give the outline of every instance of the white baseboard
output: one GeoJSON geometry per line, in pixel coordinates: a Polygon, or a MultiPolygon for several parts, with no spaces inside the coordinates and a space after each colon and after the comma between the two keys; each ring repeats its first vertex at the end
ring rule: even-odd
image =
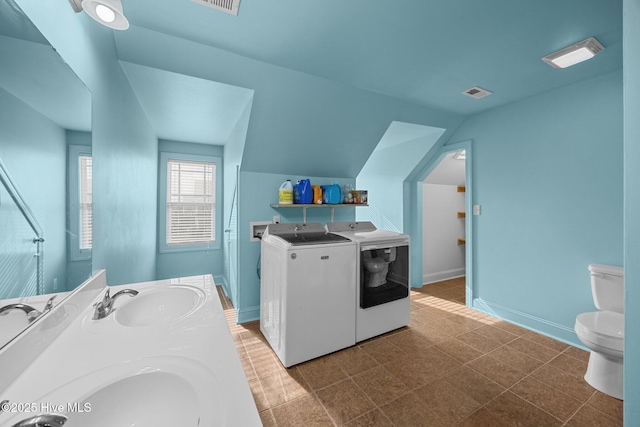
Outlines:
{"type": "Polygon", "coordinates": [[[589,351],[581,342],[572,328],[507,307],[484,300],[480,298],[473,299],[472,306],[474,309],[533,331],[568,344],[589,351]]]}
{"type": "Polygon", "coordinates": [[[237,310],[237,323],[240,324],[258,320],[260,319],[260,309],[259,305],[254,307],[251,307],[244,309],[237,310]]]}
{"type": "Polygon", "coordinates": [[[230,291],[230,287],[228,282],[224,276],[214,276],[214,281],[216,285],[221,285],[225,296],[229,299],[231,294],[230,291]]]}
{"type": "Polygon", "coordinates": [[[465,276],[466,270],[463,266],[463,268],[454,269],[433,273],[427,274],[423,274],[423,284],[427,284],[455,278],[465,276]]]}

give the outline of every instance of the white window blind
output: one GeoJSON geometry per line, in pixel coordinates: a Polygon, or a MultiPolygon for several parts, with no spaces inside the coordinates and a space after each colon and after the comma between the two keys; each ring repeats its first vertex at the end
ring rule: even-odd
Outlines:
{"type": "Polygon", "coordinates": [[[167,246],[215,243],[215,188],[216,164],[212,162],[205,162],[168,159],[167,164],[167,201],[166,242],[167,246]]]}
{"type": "Polygon", "coordinates": [[[92,157],[89,155],[79,155],[80,169],[80,216],[81,220],[80,225],[80,232],[81,236],[80,243],[80,249],[92,249],[92,157]]]}

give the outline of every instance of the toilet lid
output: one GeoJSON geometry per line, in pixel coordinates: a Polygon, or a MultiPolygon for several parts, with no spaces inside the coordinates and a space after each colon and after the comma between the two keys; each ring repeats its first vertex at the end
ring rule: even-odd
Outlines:
{"type": "Polygon", "coordinates": [[[622,351],[624,344],[624,315],[620,313],[605,311],[600,311],[596,312],[589,312],[579,314],[576,319],[576,331],[578,335],[594,343],[622,351]]]}

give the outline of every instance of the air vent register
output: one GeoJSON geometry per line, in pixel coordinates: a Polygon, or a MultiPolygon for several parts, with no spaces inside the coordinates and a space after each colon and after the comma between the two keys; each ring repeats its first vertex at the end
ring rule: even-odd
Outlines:
{"type": "Polygon", "coordinates": [[[200,4],[237,16],[239,4],[240,0],[191,0],[196,3],[200,4]]]}

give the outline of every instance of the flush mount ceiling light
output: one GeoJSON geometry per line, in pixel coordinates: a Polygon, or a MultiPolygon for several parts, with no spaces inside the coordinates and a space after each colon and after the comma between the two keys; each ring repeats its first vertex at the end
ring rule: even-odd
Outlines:
{"type": "Polygon", "coordinates": [[[129,27],[129,23],[124,15],[121,0],[68,0],[75,12],[79,13],[82,9],[92,18],[103,25],[118,30],[125,30],[129,27]]]}
{"type": "Polygon", "coordinates": [[[554,68],[566,68],[591,58],[604,49],[604,46],[597,41],[593,36],[580,42],[557,51],[542,58],[543,61],[554,68]]]}

